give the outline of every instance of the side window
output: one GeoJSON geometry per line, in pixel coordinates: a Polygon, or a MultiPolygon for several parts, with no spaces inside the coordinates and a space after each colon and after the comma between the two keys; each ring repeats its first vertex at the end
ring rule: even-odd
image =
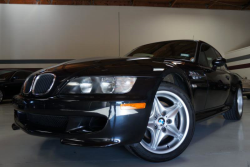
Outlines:
{"type": "Polygon", "coordinates": [[[220,53],[215,49],[214,49],[216,56],[216,58],[222,57],[220,53]]]}
{"type": "Polygon", "coordinates": [[[207,67],[208,67],[208,64],[206,56],[204,52],[200,52],[199,57],[199,61],[198,61],[200,65],[207,67]]]}
{"type": "Polygon", "coordinates": [[[199,64],[200,64],[207,67],[211,67],[211,68],[213,67],[212,62],[213,60],[217,58],[217,56],[213,48],[213,47],[210,46],[206,44],[204,44],[201,46],[201,50],[199,56],[199,62],[198,60],[199,64]]]}
{"type": "Polygon", "coordinates": [[[29,72],[21,71],[19,72],[18,72],[12,77],[15,77],[17,79],[23,80],[27,78],[30,74],[29,72]]]}

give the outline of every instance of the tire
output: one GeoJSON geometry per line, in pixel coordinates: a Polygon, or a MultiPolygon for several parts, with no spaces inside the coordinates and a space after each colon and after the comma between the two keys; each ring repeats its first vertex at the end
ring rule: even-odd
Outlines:
{"type": "Polygon", "coordinates": [[[0,103],[2,103],[4,95],[2,91],[0,89],[0,103]]]}
{"type": "Polygon", "coordinates": [[[193,107],[187,94],[178,87],[172,84],[164,83],[160,85],[155,96],[154,102],[150,116],[148,125],[144,137],[140,143],[125,146],[130,152],[145,160],[153,162],[159,162],[168,161],[175,158],[183,152],[188,146],[192,139],[194,133],[195,127],[195,115],[193,107]],[[154,140],[158,137],[157,136],[162,140],[154,140]],[[158,114],[161,113],[162,115],[158,114]]]}
{"type": "Polygon", "coordinates": [[[250,95],[247,95],[247,98],[250,99],[250,95]]]}
{"type": "Polygon", "coordinates": [[[237,91],[234,96],[233,103],[233,105],[231,109],[223,114],[223,117],[227,120],[240,120],[243,114],[243,101],[242,90],[239,86],[237,89],[237,91]]]}

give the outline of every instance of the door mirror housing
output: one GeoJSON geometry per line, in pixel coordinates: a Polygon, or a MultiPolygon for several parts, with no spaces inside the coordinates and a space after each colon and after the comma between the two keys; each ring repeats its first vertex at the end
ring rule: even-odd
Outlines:
{"type": "Polygon", "coordinates": [[[213,68],[215,71],[217,67],[220,67],[225,65],[226,63],[226,59],[225,59],[221,57],[219,58],[218,58],[212,61],[213,68]]]}

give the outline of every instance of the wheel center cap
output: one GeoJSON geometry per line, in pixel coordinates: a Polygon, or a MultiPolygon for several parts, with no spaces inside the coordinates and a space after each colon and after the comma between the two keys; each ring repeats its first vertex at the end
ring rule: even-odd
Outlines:
{"type": "Polygon", "coordinates": [[[158,123],[162,126],[165,124],[165,120],[162,118],[161,117],[158,121],[158,123]]]}

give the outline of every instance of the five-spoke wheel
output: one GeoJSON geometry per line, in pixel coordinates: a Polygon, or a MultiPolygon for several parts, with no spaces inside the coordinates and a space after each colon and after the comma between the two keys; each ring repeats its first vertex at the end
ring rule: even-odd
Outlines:
{"type": "Polygon", "coordinates": [[[172,151],[178,147],[182,143],[186,136],[189,126],[189,114],[186,106],[182,99],[175,94],[171,92],[167,91],[158,91],[155,97],[153,106],[144,139],[141,141],[141,145],[146,149],[151,152],[159,154],[164,154],[172,151]]]}
{"type": "Polygon", "coordinates": [[[185,92],[178,87],[169,83],[165,83],[161,84],[154,98],[153,104],[144,136],[140,143],[126,146],[127,149],[138,156],[149,161],[157,162],[170,160],[176,157],[184,151],[189,144],[193,136],[195,119],[194,118],[194,111],[192,105],[188,96],[185,92]]]}

